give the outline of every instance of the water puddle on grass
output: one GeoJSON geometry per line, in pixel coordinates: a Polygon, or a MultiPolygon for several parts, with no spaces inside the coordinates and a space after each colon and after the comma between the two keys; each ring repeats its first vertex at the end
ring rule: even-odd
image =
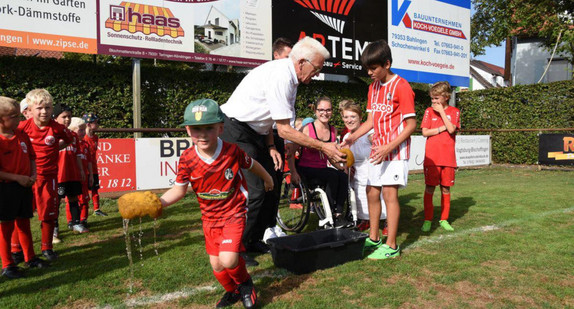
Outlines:
{"type": "Polygon", "coordinates": [[[129,288],[129,293],[132,294],[133,292],[133,285],[134,271],[132,253],[131,246],[131,242],[129,232],[129,219],[123,219],[123,228],[125,237],[126,247],[127,256],[129,261],[129,276],[128,280],[129,288]]]}

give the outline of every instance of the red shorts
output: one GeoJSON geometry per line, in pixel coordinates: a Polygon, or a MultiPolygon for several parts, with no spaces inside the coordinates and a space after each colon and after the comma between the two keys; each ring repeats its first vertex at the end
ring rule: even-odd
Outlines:
{"type": "Polygon", "coordinates": [[[35,207],[37,211],[39,221],[45,221],[54,220],[58,218],[58,213],[57,200],[58,196],[57,189],[57,175],[51,176],[44,176],[38,175],[35,183],[32,188],[33,191],[35,207]]]}
{"type": "Polygon", "coordinates": [[[446,187],[450,187],[454,185],[455,175],[455,168],[451,167],[437,166],[425,166],[424,169],[425,180],[425,184],[431,186],[436,186],[440,185],[446,187]]]}
{"type": "Polygon", "coordinates": [[[235,218],[225,223],[225,225],[218,227],[214,227],[212,222],[203,222],[203,228],[205,239],[205,243],[206,251],[209,255],[218,256],[221,251],[234,252],[241,252],[245,251],[242,241],[242,237],[245,226],[245,217],[235,218]]]}

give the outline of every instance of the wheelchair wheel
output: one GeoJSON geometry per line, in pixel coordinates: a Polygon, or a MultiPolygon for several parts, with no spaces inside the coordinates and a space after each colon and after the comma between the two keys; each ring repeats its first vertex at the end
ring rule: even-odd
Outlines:
{"type": "Polygon", "coordinates": [[[306,188],[301,184],[297,185],[293,185],[287,182],[285,178],[289,175],[289,173],[285,173],[282,184],[280,201],[279,202],[277,217],[277,223],[283,230],[297,233],[301,231],[305,226],[309,217],[309,206],[306,188]],[[300,192],[300,196],[296,200],[292,200],[294,190],[298,190],[300,192]]]}

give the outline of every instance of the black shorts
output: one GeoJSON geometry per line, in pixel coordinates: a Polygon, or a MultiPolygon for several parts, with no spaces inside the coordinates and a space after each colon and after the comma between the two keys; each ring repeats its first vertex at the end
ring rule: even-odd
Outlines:
{"type": "Polygon", "coordinates": [[[74,197],[82,194],[82,185],[80,181],[72,181],[68,182],[58,183],[58,195],[60,198],[69,197],[74,197]]]}
{"type": "Polygon", "coordinates": [[[88,189],[91,190],[96,190],[100,189],[100,185],[99,176],[98,174],[93,174],[93,185],[91,186],[88,185],[88,189]]]}
{"type": "Polygon", "coordinates": [[[33,218],[33,194],[31,188],[24,187],[15,182],[0,182],[0,221],[11,221],[17,218],[33,218]]]}

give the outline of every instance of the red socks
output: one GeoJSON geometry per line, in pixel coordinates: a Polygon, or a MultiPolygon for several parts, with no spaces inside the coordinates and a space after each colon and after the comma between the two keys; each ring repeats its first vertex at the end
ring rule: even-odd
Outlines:
{"type": "Polygon", "coordinates": [[[91,190],[92,195],[92,199],[94,210],[94,211],[99,210],[99,196],[98,189],[95,189],[95,188],[91,190]]]}
{"type": "Polygon", "coordinates": [[[42,221],[41,224],[41,249],[42,251],[49,250],[53,249],[52,242],[55,223],[53,220],[49,220],[51,221],[42,221]]]}
{"type": "Polygon", "coordinates": [[[14,229],[14,221],[4,221],[0,223],[0,257],[2,261],[2,268],[5,268],[14,263],[11,257],[10,242],[12,233],[14,229]]]}
{"type": "Polygon", "coordinates": [[[449,218],[450,208],[450,194],[442,194],[441,197],[441,208],[442,206],[441,219],[439,220],[446,220],[449,218]]]}
{"type": "Polygon", "coordinates": [[[432,221],[433,217],[433,207],[434,209],[433,202],[433,194],[425,192],[424,193],[424,217],[425,221],[432,221]]]}
{"type": "Polygon", "coordinates": [[[240,284],[246,281],[251,277],[248,273],[246,268],[244,259],[243,259],[240,255],[238,264],[235,268],[231,269],[226,269],[229,275],[234,281],[236,284],[240,284]]]}
{"type": "Polygon", "coordinates": [[[220,272],[215,272],[217,271],[213,270],[213,273],[218,281],[223,287],[226,291],[227,292],[231,292],[236,290],[237,286],[235,282],[230,276],[227,271],[227,269],[225,269],[220,272]]]}

